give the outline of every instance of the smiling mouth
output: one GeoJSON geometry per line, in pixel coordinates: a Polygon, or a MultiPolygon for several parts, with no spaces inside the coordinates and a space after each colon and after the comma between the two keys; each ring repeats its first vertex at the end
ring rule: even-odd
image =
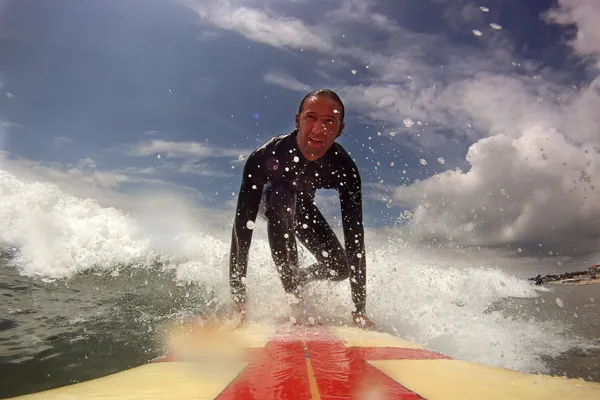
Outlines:
{"type": "Polygon", "coordinates": [[[316,147],[321,146],[325,143],[323,142],[325,141],[317,139],[309,138],[308,141],[309,144],[316,147]]]}

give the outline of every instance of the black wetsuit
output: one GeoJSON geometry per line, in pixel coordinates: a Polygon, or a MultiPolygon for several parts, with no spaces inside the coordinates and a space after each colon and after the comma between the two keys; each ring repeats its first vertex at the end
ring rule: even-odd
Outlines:
{"type": "Polygon", "coordinates": [[[289,293],[297,294],[298,287],[312,279],[344,280],[349,277],[353,301],[357,312],[364,313],[366,305],[366,266],[362,209],[361,180],[357,166],[340,144],[334,143],[324,156],[313,162],[303,157],[298,147],[296,139],[297,131],[293,132],[273,138],[252,153],[245,164],[233,227],[230,260],[230,283],[234,301],[246,301],[246,288],[242,281],[246,277],[248,256],[254,224],[262,201],[268,223],[268,235],[273,259],[280,274],[284,290],[289,293]],[[345,252],[332,229],[314,203],[316,189],[336,189],[339,193],[345,245],[345,252]],[[305,269],[299,269],[295,236],[315,256],[317,263],[305,269]]]}

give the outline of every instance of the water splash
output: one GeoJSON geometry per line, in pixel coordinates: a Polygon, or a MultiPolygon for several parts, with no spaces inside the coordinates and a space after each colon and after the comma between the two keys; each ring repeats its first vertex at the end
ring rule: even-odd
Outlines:
{"type": "MultiPolygon", "coordinates": [[[[534,298],[539,293],[534,286],[499,269],[475,263],[466,264],[447,258],[445,263],[432,259],[426,250],[413,248],[395,234],[384,239],[381,232],[366,229],[367,249],[368,312],[382,328],[456,358],[529,371],[544,371],[543,356],[556,356],[574,345],[563,339],[560,321],[546,322],[507,315],[494,307],[496,303],[512,298],[534,298]]],[[[10,174],[0,171],[0,192],[3,198],[0,208],[0,240],[5,248],[16,248],[11,262],[22,274],[52,279],[72,277],[91,268],[110,272],[118,267],[154,268],[159,261],[167,268],[174,270],[177,281],[197,283],[208,289],[215,298],[210,302],[221,306],[229,301],[228,271],[231,219],[224,220],[212,230],[199,219],[192,224],[174,225],[171,230],[177,235],[163,235],[159,240],[147,229],[153,225],[112,208],[102,208],[93,200],[83,200],[62,192],[57,186],[43,183],[23,183],[10,174]]],[[[273,321],[289,314],[290,310],[271,256],[264,223],[257,223],[255,227],[247,277],[250,318],[259,321],[273,321]]],[[[307,309],[313,316],[337,323],[349,323],[352,305],[348,281],[342,282],[316,282],[306,287],[307,309]]],[[[299,245],[299,258],[302,266],[310,265],[315,258],[299,245]]],[[[157,225],[165,231],[164,220],[157,225]]]]}

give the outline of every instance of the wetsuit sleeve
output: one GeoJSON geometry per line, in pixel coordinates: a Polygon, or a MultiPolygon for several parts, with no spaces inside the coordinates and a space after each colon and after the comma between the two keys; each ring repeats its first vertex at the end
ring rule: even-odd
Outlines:
{"type": "Polygon", "coordinates": [[[254,225],[260,204],[264,184],[260,168],[260,153],[255,152],[248,158],[244,167],[241,185],[233,224],[230,255],[230,260],[229,279],[231,291],[234,302],[246,302],[246,286],[244,282],[247,272],[248,255],[251,242],[254,225]]]}
{"type": "Polygon", "coordinates": [[[356,307],[356,312],[364,314],[366,310],[366,261],[365,252],[362,207],[361,179],[357,170],[349,173],[348,179],[344,180],[339,190],[340,196],[341,213],[342,219],[346,253],[350,269],[350,283],[352,295],[352,299],[356,307]]]}

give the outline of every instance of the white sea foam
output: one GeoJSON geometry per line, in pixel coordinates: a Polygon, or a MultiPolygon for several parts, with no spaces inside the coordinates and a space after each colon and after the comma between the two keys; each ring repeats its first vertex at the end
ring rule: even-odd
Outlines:
{"type": "Polygon", "coordinates": [[[12,262],[20,268],[23,274],[54,278],[66,277],[83,270],[91,268],[111,268],[117,265],[135,264],[146,261],[149,255],[148,240],[143,238],[137,228],[136,223],[118,210],[111,208],[102,208],[92,199],[83,200],[62,192],[58,186],[47,183],[23,183],[7,172],[0,171],[0,190],[2,198],[0,202],[0,241],[6,247],[11,247],[17,250],[12,262]]]}

